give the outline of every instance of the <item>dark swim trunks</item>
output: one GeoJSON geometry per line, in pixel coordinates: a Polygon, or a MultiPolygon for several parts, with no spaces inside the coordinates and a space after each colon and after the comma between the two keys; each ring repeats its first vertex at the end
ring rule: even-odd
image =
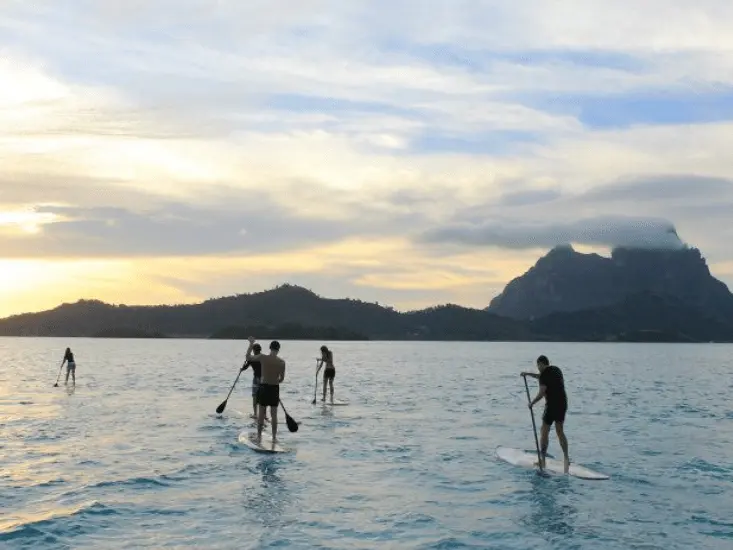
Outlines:
{"type": "Polygon", "coordinates": [[[324,371],[324,379],[334,379],[336,373],[335,368],[326,368],[324,371]]]}
{"type": "Polygon", "coordinates": [[[270,385],[261,383],[258,390],[257,399],[258,404],[264,406],[275,407],[279,405],[279,385],[270,385]]]}
{"type": "Polygon", "coordinates": [[[567,406],[561,404],[559,405],[546,406],[543,415],[542,419],[544,424],[551,425],[555,422],[564,423],[565,417],[567,410],[567,406]]]}
{"type": "Polygon", "coordinates": [[[567,396],[565,391],[563,375],[561,369],[554,365],[546,367],[540,375],[539,380],[539,384],[546,387],[545,406],[545,411],[543,415],[543,423],[550,425],[556,422],[563,423],[566,415],[568,404],[567,396]]]}

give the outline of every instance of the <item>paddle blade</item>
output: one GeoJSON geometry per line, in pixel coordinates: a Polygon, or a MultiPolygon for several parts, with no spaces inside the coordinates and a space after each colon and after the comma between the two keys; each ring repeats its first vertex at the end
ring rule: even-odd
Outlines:
{"type": "Polygon", "coordinates": [[[297,422],[291,417],[286,413],[286,421],[288,428],[290,432],[297,432],[299,428],[299,426],[297,422]]]}
{"type": "Polygon", "coordinates": [[[226,399],[217,407],[216,412],[217,414],[221,414],[225,409],[227,404],[228,399],[226,399]]]}

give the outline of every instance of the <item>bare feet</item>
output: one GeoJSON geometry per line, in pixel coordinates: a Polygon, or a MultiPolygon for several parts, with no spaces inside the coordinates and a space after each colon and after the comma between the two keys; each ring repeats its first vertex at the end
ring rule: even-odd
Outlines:
{"type": "Polygon", "coordinates": [[[569,473],[570,462],[569,457],[566,456],[564,459],[564,473],[567,474],[569,473]]]}

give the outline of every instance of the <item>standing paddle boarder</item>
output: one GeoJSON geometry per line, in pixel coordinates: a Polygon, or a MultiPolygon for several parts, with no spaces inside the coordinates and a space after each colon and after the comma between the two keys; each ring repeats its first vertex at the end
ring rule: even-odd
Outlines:
{"type": "Polygon", "coordinates": [[[277,410],[280,402],[279,393],[279,385],[284,381],[286,365],[285,361],[279,357],[280,343],[274,339],[269,345],[270,353],[266,355],[262,354],[253,355],[253,350],[255,343],[255,338],[250,336],[248,339],[250,343],[246,355],[247,362],[257,361],[261,363],[261,375],[257,398],[258,409],[257,432],[257,442],[261,442],[261,435],[263,430],[266,411],[266,407],[270,407],[270,413],[273,444],[276,440],[277,428],[277,410]]]}
{"type": "Polygon", "coordinates": [[[322,401],[325,402],[327,386],[329,385],[331,402],[333,403],[334,393],[334,388],[333,384],[336,372],[333,360],[333,352],[327,348],[324,344],[320,349],[321,353],[321,359],[319,359],[319,364],[317,368],[316,377],[321,368],[325,365],[323,377],[323,394],[322,401]]]}
{"type": "MultiPolygon", "coordinates": [[[[259,390],[261,379],[261,361],[253,361],[247,360],[240,370],[241,373],[251,366],[253,373],[252,387],[253,419],[257,419],[257,395],[259,390]]],[[[252,349],[255,355],[259,355],[261,352],[261,346],[258,344],[253,344],[252,349]]],[[[264,421],[268,421],[266,417],[264,421]]]]}
{"type": "Polygon", "coordinates": [[[541,429],[541,462],[540,467],[544,469],[549,440],[549,431],[554,422],[558,439],[564,455],[564,472],[568,474],[570,463],[568,449],[568,442],[564,432],[564,422],[568,404],[563,375],[561,369],[556,366],[550,364],[548,358],[544,355],[540,355],[536,361],[539,373],[522,372],[521,376],[528,376],[539,379],[539,390],[537,395],[529,404],[529,409],[544,397],[545,401],[545,407],[542,419],[543,423],[541,429]]]}
{"type": "Polygon", "coordinates": [[[65,362],[67,365],[67,369],[65,379],[65,385],[68,385],[68,380],[70,373],[72,377],[72,382],[75,386],[75,372],[76,366],[74,356],[71,350],[67,347],[63,358],[62,365],[62,369],[65,362]]]}

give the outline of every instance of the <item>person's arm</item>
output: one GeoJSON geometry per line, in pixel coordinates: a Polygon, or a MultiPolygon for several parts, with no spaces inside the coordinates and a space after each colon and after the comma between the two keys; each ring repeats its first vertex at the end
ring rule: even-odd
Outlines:
{"type": "Polygon", "coordinates": [[[318,364],[317,368],[316,375],[317,376],[323,366],[324,362],[325,361],[321,358],[322,359],[317,359],[318,364]]]}
{"type": "Polygon", "coordinates": [[[286,364],[284,360],[283,359],[283,364],[281,372],[278,380],[278,384],[283,382],[282,381],[284,380],[285,376],[286,364]]]}
{"type": "Polygon", "coordinates": [[[528,376],[533,378],[538,379],[540,375],[538,373],[530,372],[521,372],[520,375],[524,377],[528,376]]]}
{"type": "Polygon", "coordinates": [[[530,408],[532,408],[534,404],[535,404],[543,398],[545,397],[546,393],[546,389],[547,389],[545,385],[540,385],[540,387],[537,395],[530,403],[530,408]]]}
{"type": "Polygon", "coordinates": [[[251,364],[251,361],[247,360],[246,360],[242,367],[241,366],[240,372],[242,372],[246,370],[251,364]]]}
{"type": "Polygon", "coordinates": [[[256,341],[257,340],[253,337],[251,336],[248,338],[249,344],[246,354],[246,361],[249,362],[253,359],[252,353],[253,347],[256,341]]]}

